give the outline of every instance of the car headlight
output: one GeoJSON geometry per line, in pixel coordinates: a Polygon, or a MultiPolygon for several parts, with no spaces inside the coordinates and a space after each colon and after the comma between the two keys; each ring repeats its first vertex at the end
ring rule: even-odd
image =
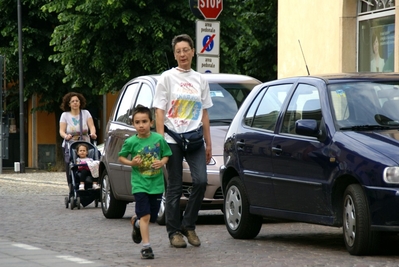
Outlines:
{"type": "Polygon", "coordinates": [[[386,183],[393,184],[399,184],[399,167],[386,167],[384,170],[383,178],[386,183]]]}

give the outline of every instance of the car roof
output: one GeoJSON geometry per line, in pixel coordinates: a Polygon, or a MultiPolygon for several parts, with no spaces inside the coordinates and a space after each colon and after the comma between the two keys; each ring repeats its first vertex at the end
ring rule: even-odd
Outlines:
{"type": "MultiPolygon", "coordinates": [[[[257,79],[246,75],[237,74],[217,73],[204,73],[203,76],[207,79],[208,83],[240,83],[255,84],[259,84],[262,82],[257,79]]],[[[138,79],[151,79],[155,82],[157,82],[161,75],[162,74],[153,74],[149,75],[145,75],[134,78],[133,80],[138,79]]]]}
{"type": "Polygon", "coordinates": [[[326,84],[356,81],[380,81],[399,80],[399,73],[393,73],[395,72],[390,73],[374,72],[356,72],[352,73],[343,73],[323,74],[317,75],[301,76],[282,78],[278,80],[272,81],[271,82],[291,81],[295,80],[318,79],[323,80],[326,84]]]}

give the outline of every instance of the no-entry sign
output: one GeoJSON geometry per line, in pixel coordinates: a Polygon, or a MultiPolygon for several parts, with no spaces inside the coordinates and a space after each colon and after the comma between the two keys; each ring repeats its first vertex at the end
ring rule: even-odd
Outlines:
{"type": "Polygon", "coordinates": [[[198,8],[206,20],[207,19],[211,19],[216,20],[218,16],[219,16],[223,9],[223,0],[198,0],[199,2],[198,8]]]}

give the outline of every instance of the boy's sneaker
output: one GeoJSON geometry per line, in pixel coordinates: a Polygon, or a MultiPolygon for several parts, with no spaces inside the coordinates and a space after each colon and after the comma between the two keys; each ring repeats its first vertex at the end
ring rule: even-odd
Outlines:
{"type": "Polygon", "coordinates": [[[195,231],[196,230],[190,230],[182,229],[182,234],[187,237],[188,242],[192,245],[197,247],[201,245],[201,243],[195,231]]]}
{"type": "Polygon", "coordinates": [[[97,184],[93,184],[92,189],[95,190],[99,190],[100,188],[101,187],[97,184]]]}
{"type": "Polygon", "coordinates": [[[149,248],[143,248],[141,251],[141,258],[144,259],[154,259],[154,254],[151,247],[147,247],[149,248]]]}
{"type": "Polygon", "coordinates": [[[170,237],[170,241],[171,245],[177,248],[186,248],[187,245],[184,239],[183,240],[183,236],[180,232],[176,232],[175,234],[170,237]]]}
{"type": "Polygon", "coordinates": [[[84,184],[80,184],[79,187],[80,192],[81,191],[86,189],[85,188],[84,184]]]}
{"type": "Polygon", "coordinates": [[[131,221],[133,228],[132,234],[132,238],[134,242],[135,243],[139,244],[142,240],[141,231],[140,233],[140,228],[136,227],[135,223],[136,223],[137,220],[137,216],[133,216],[131,220],[131,221]]]}

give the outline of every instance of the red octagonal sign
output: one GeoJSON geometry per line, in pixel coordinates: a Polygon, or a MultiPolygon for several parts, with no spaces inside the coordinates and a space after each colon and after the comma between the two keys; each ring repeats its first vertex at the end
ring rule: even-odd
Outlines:
{"type": "Polygon", "coordinates": [[[205,19],[213,19],[215,20],[219,16],[223,9],[223,0],[198,0],[199,2],[198,8],[203,15],[205,19]]]}

